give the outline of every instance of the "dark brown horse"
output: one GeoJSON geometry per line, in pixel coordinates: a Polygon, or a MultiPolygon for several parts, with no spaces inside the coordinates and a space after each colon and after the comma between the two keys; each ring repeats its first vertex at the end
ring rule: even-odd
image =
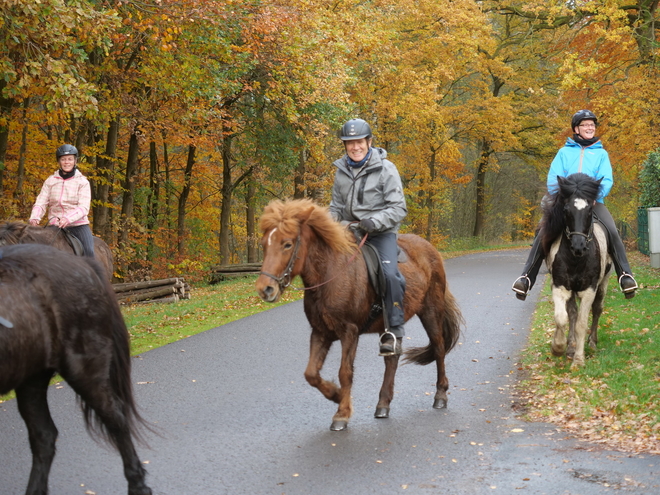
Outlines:
{"type": "Polygon", "coordinates": [[[151,491],[145,483],[145,470],[137,455],[133,441],[142,420],[137,411],[131,384],[131,363],[129,349],[129,335],[112,288],[99,264],[90,258],[74,256],[49,246],[27,244],[0,247],[0,395],[15,389],[18,408],[27,428],[33,459],[26,495],[45,495],[48,491],[48,476],[55,453],[57,431],[48,408],[47,393],[49,381],[58,372],[79,396],[87,428],[107,439],[119,452],[122,457],[129,495],[151,495],[151,491]]]}
{"type": "MultiPolygon", "coordinates": [[[[66,239],[63,230],[55,226],[47,226],[43,227],[33,226],[20,222],[6,222],[0,225],[0,246],[4,245],[34,243],[50,245],[64,251],[72,253],[75,251],[66,239]]],[[[94,250],[96,260],[100,262],[108,276],[108,280],[112,281],[113,273],[113,257],[112,252],[109,247],[101,238],[94,236],[94,250]]]]}
{"type": "MultiPolygon", "coordinates": [[[[371,322],[370,314],[376,295],[368,280],[366,265],[352,234],[332,219],[327,210],[308,200],[273,201],[266,207],[260,222],[264,255],[262,273],[257,280],[256,289],[262,300],[276,302],[294,276],[300,275],[305,286],[304,309],[312,328],[309,361],[305,373],[306,380],[327,398],[339,404],[331,426],[331,430],[345,430],[352,413],[351,391],[353,380],[353,368],[359,336],[364,333],[383,333],[384,327],[382,315],[371,322]],[[322,378],[320,372],[331,345],[336,339],[341,341],[342,357],[339,372],[339,386],[322,378]]],[[[436,362],[437,380],[433,408],[446,408],[448,383],[444,363],[445,355],[457,344],[463,319],[455,299],[448,289],[442,257],[430,243],[415,235],[400,235],[399,244],[410,260],[398,265],[407,283],[404,303],[406,320],[417,314],[431,340],[427,347],[407,349],[404,355],[409,362],[424,365],[436,362]]],[[[394,391],[394,382],[399,356],[389,356],[385,359],[385,374],[375,415],[379,418],[387,418],[394,391]]]]}

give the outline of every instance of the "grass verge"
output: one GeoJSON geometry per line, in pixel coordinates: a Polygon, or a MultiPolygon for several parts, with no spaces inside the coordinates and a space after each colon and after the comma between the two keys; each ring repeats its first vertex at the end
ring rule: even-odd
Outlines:
{"type": "Polygon", "coordinates": [[[651,268],[647,257],[637,252],[629,253],[631,264],[640,288],[633,299],[626,300],[618,289],[615,275],[611,278],[598,332],[598,349],[594,352],[587,346],[585,367],[571,371],[571,362],[564,357],[553,357],[549,349],[554,331],[553,307],[548,278],[537,306],[528,346],[522,354],[520,371],[524,377],[518,388],[519,398],[526,420],[552,422],[581,439],[626,452],[645,452],[660,454],[660,319],[660,270],[651,268]]]}

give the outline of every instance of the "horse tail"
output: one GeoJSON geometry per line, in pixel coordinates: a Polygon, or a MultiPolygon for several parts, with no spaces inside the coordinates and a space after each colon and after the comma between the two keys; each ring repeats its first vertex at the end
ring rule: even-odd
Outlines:
{"type": "Polygon", "coordinates": [[[81,406],[87,427],[90,431],[99,435],[116,448],[120,447],[116,442],[119,437],[113,429],[126,429],[133,438],[144,444],[145,440],[140,431],[140,425],[153,432],[139,413],[134,397],[131,374],[130,337],[122,314],[114,292],[103,267],[96,260],[86,257],[82,258],[92,266],[105,292],[105,297],[107,308],[106,314],[111,342],[109,349],[111,353],[108,375],[108,381],[110,388],[110,393],[115,403],[114,409],[120,420],[112,421],[101,417],[88,402],[82,401],[81,406]]]}
{"type": "MultiPolygon", "coordinates": [[[[464,320],[456,299],[447,287],[444,296],[444,313],[442,316],[442,332],[445,354],[449,353],[457,344],[461,334],[461,328],[464,324],[464,320]]],[[[405,352],[405,357],[404,362],[422,365],[428,365],[437,359],[434,344],[430,342],[427,346],[407,349],[405,352]]]]}

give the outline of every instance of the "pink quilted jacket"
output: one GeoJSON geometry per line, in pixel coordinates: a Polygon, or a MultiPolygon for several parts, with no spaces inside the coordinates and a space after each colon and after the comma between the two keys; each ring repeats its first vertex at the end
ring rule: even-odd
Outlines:
{"type": "Polygon", "coordinates": [[[58,219],[64,217],[68,218],[70,227],[89,224],[88,216],[91,202],[91,189],[88,179],[77,169],[75,175],[65,180],[56,172],[45,180],[31,213],[30,220],[40,220],[48,210],[48,224],[54,223],[58,219]]]}

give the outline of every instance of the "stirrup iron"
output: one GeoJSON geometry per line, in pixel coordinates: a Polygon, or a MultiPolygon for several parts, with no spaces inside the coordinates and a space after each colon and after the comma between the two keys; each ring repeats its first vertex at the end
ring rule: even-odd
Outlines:
{"type": "Polygon", "coordinates": [[[386,331],[382,333],[379,338],[379,356],[387,357],[396,355],[397,338],[396,337],[390,330],[384,330],[386,331]],[[393,351],[391,352],[380,352],[380,346],[382,346],[383,342],[383,337],[388,336],[388,335],[392,337],[393,341],[393,351]]]}

